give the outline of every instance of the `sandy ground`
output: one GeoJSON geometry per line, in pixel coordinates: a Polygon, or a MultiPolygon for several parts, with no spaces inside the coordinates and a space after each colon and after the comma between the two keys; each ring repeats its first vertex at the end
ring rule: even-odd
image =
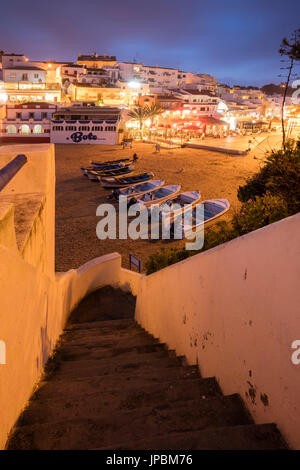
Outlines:
{"type": "Polygon", "coordinates": [[[199,140],[195,139],[190,143],[198,143],[204,145],[232,149],[242,150],[243,151],[257,147],[260,149],[267,148],[271,145],[273,149],[274,148],[280,146],[281,142],[281,137],[280,133],[262,133],[260,134],[252,134],[244,136],[230,136],[223,138],[215,139],[217,138],[206,138],[203,140],[199,140]]]}
{"type": "Polygon", "coordinates": [[[223,217],[229,220],[240,204],[237,198],[237,189],[245,180],[259,169],[263,159],[262,149],[256,149],[246,156],[233,156],[196,149],[182,148],[170,150],[162,150],[159,154],[154,152],[154,146],[149,144],[135,143],[132,149],[122,150],[120,146],[83,145],[56,145],[55,151],[56,157],[56,271],[64,271],[75,268],[93,258],[112,252],[119,252],[122,256],[122,263],[124,267],[129,267],[129,253],[133,253],[145,262],[149,255],[163,247],[183,246],[183,241],[170,242],[162,240],[158,241],[138,240],[99,240],[96,235],[96,224],[100,219],[96,215],[96,209],[99,204],[109,202],[106,197],[110,192],[102,188],[99,183],[93,183],[81,174],[79,166],[87,166],[90,160],[94,159],[102,161],[130,157],[136,152],[139,158],[135,169],[155,172],[155,179],[164,179],[167,184],[181,184],[183,191],[200,189],[202,199],[219,198],[227,198],[231,204],[231,210],[223,217]]]}

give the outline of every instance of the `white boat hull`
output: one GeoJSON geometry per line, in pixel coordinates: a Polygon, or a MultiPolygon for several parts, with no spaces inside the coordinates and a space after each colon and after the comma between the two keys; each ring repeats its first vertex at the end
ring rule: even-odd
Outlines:
{"type": "Polygon", "coordinates": [[[144,183],[140,183],[135,186],[131,186],[128,188],[121,189],[120,192],[119,197],[122,196],[128,198],[126,199],[134,198],[138,198],[147,193],[150,193],[162,187],[165,183],[166,182],[162,180],[150,181],[152,180],[149,181],[144,183]],[[147,185],[148,183],[148,188],[144,190],[138,190],[139,186],[143,186],[147,185]],[[131,192],[129,194],[129,190],[130,188],[131,192]]]}
{"type": "Polygon", "coordinates": [[[144,199],[147,194],[146,192],[137,202],[145,206],[145,207],[149,207],[153,205],[159,205],[165,201],[176,197],[176,196],[179,192],[181,188],[181,185],[170,185],[168,186],[164,186],[157,190],[158,192],[156,195],[156,191],[152,191],[151,195],[153,198],[152,200],[148,200],[144,199]]]}

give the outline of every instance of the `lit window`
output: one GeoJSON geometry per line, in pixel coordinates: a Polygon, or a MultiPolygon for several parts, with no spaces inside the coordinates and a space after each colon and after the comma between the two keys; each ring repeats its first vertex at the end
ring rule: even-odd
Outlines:
{"type": "Polygon", "coordinates": [[[41,125],[35,125],[33,129],[33,133],[36,134],[42,134],[44,131],[41,125]]]}
{"type": "Polygon", "coordinates": [[[26,135],[30,134],[30,130],[29,126],[24,124],[24,126],[23,124],[20,128],[20,134],[25,135],[26,135]]]}
{"type": "Polygon", "coordinates": [[[8,125],[6,128],[6,132],[9,134],[15,134],[17,133],[16,126],[12,125],[8,125]]]}

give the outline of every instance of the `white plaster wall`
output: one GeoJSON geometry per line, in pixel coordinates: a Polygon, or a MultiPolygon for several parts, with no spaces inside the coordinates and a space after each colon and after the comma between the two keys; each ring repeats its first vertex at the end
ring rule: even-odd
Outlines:
{"type": "MultiPolygon", "coordinates": [[[[38,204],[36,216],[33,220],[27,221],[26,206],[24,206],[23,227],[21,223],[14,228],[18,236],[21,234],[22,242],[19,247],[22,258],[37,267],[50,276],[54,276],[54,239],[55,195],[55,177],[54,146],[49,144],[41,144],[27,145],[9,145],[0,147],[0,166],[1,168],[19,154],[26,154],[28,161],[22,168],[0,193],[0,208],[7,204],[7,200],[13,201],[15,198],[29,200],[28,204],[34,200],[38,204]]],[[[5,233],[6,230],[12,231],[11,225],[7,224],[2,224],[2,229],[5,233]]]]}
{"type": "Polygon", "coordinates": [[[144,276],[136,272],[123,268],[121,268],[118,283],[118,287],[125,291],[131,292],[134,296],[137,296],[141,279],[144,276]]]}
{"type": "MultiPolygon", "coordinates": [[[[118,131],[82,131],[83,136],[88,136],[89,134],[96,135],[98,139],[89,139],[83,140],[83,139],[79,142],[75,142],[71,139],[71,135],[78,131],[57,131],[53,130],[53,124],[50,135],[50,139],[52,143],[74,144],[78,145],[83,144],[83,145],[88,144],[97,144],[110,145],[114,145],[118,144],[118,131]]],[[[56,125],[54,122],[54,126],[56,125]]]]}
{"type": "Polygon", "coordinates": [[[54,156],[53,145],[43,145],[9,146],[0,148],[0,168],[19,153],[25,153],[29,160],[0,194],[0,346],[6,350],[6,364],[2,363],[2,355],[0,359],[0,449],[4,448],[8,434],[26,405],[35,385],[42,374],[44,365],[53,350],[69,314],[85,295],[103,286],[110,285],[128,290],[132,286],[136,293],[141,276],[126,270],[121,270],[121,257],[117,252],[94,259],[77,269],[55,274],[54,269],[54,203],[55,181],[54,156]],[[37,204],[37,211],[27,220],[31,223],[25,224],[26,230],[21,249],[17,244],[16,237],[23,223],[16,224],[14,217],[14,204],[6,202],[8,197],[14,199],[14,195],[18,195],[18,201],[34,199],[37,204]]]}
{"type": "Polygon", "coordinates": [[[27,402],[35,385],[42,374],[44,365],[55,346],[57,339],[61,333],[69,313],[80,301],[87,294],[101,287],[108,285],[119,286],[121,255],[115,253],[95,259],[76,270],[50,277],[25,261],[16,253],[0,244],[0,296],[1,300],[0,317],[0,340],[6,344],[6,365],[0,364],[0,407],[1,411],[0,430],[0,448],[4,447],[8,434],[27,402]]]}
{"type": "Polygon", "coordinates": [[[300,366],[291,364],[292,342],[300,337],[300,214],[291,217],[171,266],[149,276],[142,278],[137,299],[136,319],[144,328],[179,354],[186,356],[190,364],[198,364],[203,377],[215,376],[225,394],[240,393],[252,415],[257,423],[275,422],[291,446],[300,449],[300,366]]]}
{"type": "Polygon", "coordinates": [[[20,82],[41,83],[45,83],[45,71],[41,70],[30,70],[25,68],[20,70],[18,69],[4,69],[3,71],[4,81],[8,82],[12,82],[16,83],[20,82]],[[24,74],[27,74],[27,80],[24,80],[23,77],[24,74]]]}

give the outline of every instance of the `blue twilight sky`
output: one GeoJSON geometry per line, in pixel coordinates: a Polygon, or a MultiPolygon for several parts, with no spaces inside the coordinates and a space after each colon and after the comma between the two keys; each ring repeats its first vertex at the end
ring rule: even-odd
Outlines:
{"type": "Polygon", "coordinates": [[[62,60],[75,61],[79,52],[84,53],[96,52],[116,55],[118,60],[137,60],[149,65],[162,65],[179,68],[185,71],[214,74],[219,81],[231,84],[246,84],[259,85],[272,82],[278,83],[281,63],[278,51],[282,37],[289,35],[293,30],[300,27],[300,2],[296,0],[239,0],[204,0],[73,0],[11,0],[1,2],[0,15],[0,48],[6,52],[24,53],[31,60],[62,60]]]}

